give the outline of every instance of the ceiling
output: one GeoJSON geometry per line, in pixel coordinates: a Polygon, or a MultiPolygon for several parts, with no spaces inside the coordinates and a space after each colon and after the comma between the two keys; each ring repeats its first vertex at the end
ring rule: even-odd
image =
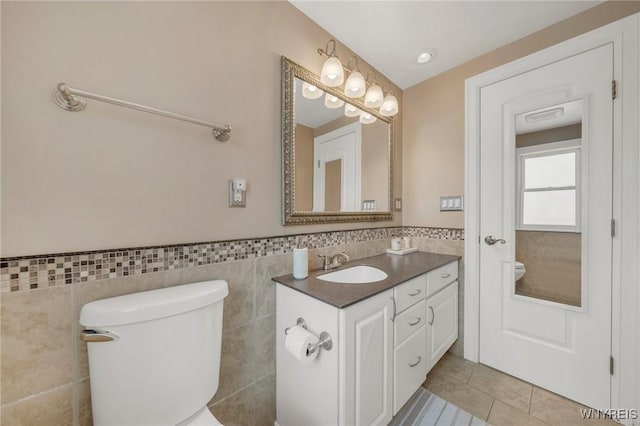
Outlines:
{"type": "MultiPolygon", "coordinates": [[[[289,0],[293,5],[365,60],[401,88],[405,89],[467,61],[597,5],[603,1],[323,1],[289,0]],[[417,64],[417,55],[428,48],[435,48],[438,52],[435,59],[425,64],[417,64]]],[[[348,58],[340,57],[345,65],[348,58]]]]}

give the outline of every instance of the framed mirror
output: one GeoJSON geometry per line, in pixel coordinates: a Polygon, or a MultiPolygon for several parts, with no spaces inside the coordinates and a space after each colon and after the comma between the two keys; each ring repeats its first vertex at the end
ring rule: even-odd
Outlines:
{"type": "Polygon", "coordinates": [[[317,75],[283,56],[281,61],[282,69],[282,194],[283,198],[282,225],[292,225],[392,220],[392,186],[393,118],[380,115],[379,111],[365,107],[361,99],[352,99],[343,94],[341,87],[331,88],[323,85],[317,75]]]}

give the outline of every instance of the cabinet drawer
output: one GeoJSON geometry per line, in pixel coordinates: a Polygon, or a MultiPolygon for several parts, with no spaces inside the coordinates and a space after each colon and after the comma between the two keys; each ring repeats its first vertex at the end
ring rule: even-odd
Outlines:
{"type": "Polygon", "coordinates": [[[413,334],[395,349],[394,356],[394,396],[393,411],[394,415],[398,412],[425,380],[427,371],[426,346],[426,328],[423,326],[413,334]]]}
{"type": "Polygon", "coordinates": [[[394,336],[395,346],[399,345],[402,342],[415,331],[424,325],[426,321],[426,301],[422,300],[409,308],[397,316],[394,322],[394,336]]]}
{"type": "Polygon", "coordinates": [[[426,280],[427,282],[426,274],[424,274],[395,287],[394,290],[394,294],[396,305],[396,312],[399,313],[403,311],[412,305],[425,298],[426,288],[426,280]]]}
{"type": "Polygon", "coordinates": [[[444,287],[458,278],[458,262],[456,261],[450,263],[432,271],[427,274],[427,296],[432,295],[444,287]]]}

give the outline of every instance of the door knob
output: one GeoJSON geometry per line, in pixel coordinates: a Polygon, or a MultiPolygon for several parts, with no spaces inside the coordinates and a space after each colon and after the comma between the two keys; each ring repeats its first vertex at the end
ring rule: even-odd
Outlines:
{"type": "Polygon", "coordinates": [[[491,245],[493,245],[500,241],[501,244],[505,244],[507,242],[503,239],[497,239],[492,236],[486,236],[484,240],[486,244],[491,245]]]}

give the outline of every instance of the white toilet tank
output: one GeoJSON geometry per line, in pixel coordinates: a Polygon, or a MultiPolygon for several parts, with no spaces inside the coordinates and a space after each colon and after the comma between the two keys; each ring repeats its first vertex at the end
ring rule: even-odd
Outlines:
{"type": "Polygon", "coordinates": [[[184,285],[100,300],[83,305],[80,315],[80,323],[87,329],[82,333],[88,347],[94,425],[99,426],[114,426],[175,425],[195,415],[204,408],[217,391],[219,380],[223,312],[223,300],[228,293],[227,281],[217,280],[184,285]]]}

